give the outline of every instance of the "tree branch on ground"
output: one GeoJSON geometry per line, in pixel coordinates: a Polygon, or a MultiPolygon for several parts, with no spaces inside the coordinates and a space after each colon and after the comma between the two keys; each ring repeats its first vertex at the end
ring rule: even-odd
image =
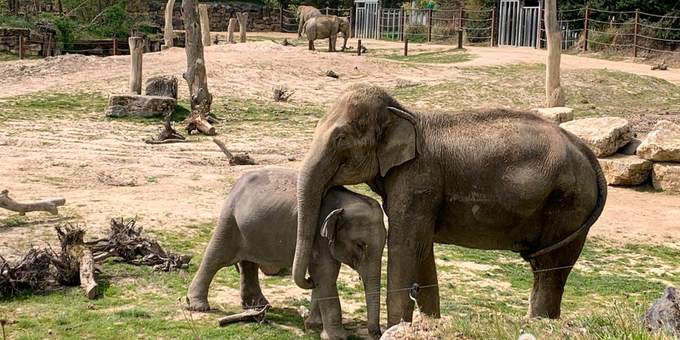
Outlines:
{"type": "Polygon", "coordinates": [[[20,203],[13,200],[9,195],[9,191],[5,189],[0,192],[0,207],[9,210],[19,213],[24,216],[26,212],[41,211],[45,211],[54,215],[58,215],[58,206],[63,206],[66,202],[64,198],[59,198],[27,203],[20,203]]]}

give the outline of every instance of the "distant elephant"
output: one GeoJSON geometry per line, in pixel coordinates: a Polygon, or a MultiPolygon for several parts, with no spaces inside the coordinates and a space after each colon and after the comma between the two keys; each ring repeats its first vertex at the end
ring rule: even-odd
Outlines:
{"type": "Polygon", "coordinates": [[[344,42],[342,49],[344,52],[349,37],[350,27],[348,18],[328,15],[329,16],[318,16],[310,19],[305,26],[305,31],[309,44],[309,50],[315,50],[314,44],[314,40],[329,38],[329,52],[336,52],[336,42],[338,33],[343,33],[344,42]]]}
{"type": "MultiPolygon", "coordinates": [[[[267,274],[273,274],[292,266],[295,248],[297,221],[297,172],[289,169],[268,168],[250,172],[244,175],[236,182],[224,204],[218,224],[207,247],[202,261],[188,290],[189,308],[199,311],[209,310],[208,289],[215,274],[221,268],[238,263],[241,279],[241,301],[244,308],[269,304],[259,287],[258,268],[267,274]]],[[[342,325],[341,309],[336,284],[341,262],[358,271],[364,285],[367,308],[367,321],[369,333],[376,337],[380,335],[380,280],[382,255],[386,239],[382,208],[375,200],[340,187],[333,187],[328,191],[320,210],[323,217],[319,221],[319,231],[313,241],[314,253],[311,257],[309,268],[317,283],[312,292],[311,315],[305,323],[311,327],[323,325],[322,338],[340,339],[347,337],[342,325]]]]}
{"type": "Polygon", "coordinates": [[[320,11],[316,8],[312,6],[301,5],[297,7],[297,14],[296,12],[298,23],[298,38],[301,37],[304,26],[305,28],[305,23],[310,19],[314,17],[322,15],[320,11]]]}
{"type": "Polygon", "coordinates": [[[389,227],[388,238],[387,302],[388,326],[411,320],[413,308],[407,289],[417,283],[421,288],[416,298],[421,311],[437,318],[440,314],[438,284],[432,242],[451,244],[480,249],[504,249],[519,253],[532,267],[534,279],[529,312],[532,317],[558,318],[565,282],[582,249],[588,231],[602,212],[607,196],[606,182],[596,157],[586,145],[572,134],[533,114],[502,109],[431,114],[416,114],[406,109],[381,88],[368,85],[358,85],[347,89],[316,126],[312,143],[299,172],[298,187],[298,237],[292,275],[298,287],[310,289],[318,281],[312,272],[307,278],[323,193],[329,188],[338,185],[366,183],[381,196],[389,227]]]}

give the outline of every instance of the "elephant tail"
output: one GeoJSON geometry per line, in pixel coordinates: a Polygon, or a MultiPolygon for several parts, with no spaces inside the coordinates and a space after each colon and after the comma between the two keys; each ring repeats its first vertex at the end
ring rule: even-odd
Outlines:
{"type": "Polygon", "coordinates": [[[597,158],[591,150],[586,146],[580,143],[579,144],[584,153],[588,158],[596,173],[598,190],[598,197],[593,211],[580,228],[562,240],[552,245],[529,254],[522,257],[527,260],[541,256],[551,252],[564,246],[575,240],[583,234],[588,232],[600,216],[604,209],[607,197],[607,182],[602,169],[597,158]]]}

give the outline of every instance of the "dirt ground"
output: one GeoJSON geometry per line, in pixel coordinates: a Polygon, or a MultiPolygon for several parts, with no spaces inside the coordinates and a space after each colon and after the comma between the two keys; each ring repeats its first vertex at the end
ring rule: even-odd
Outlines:
{"type": "MultiPolygon", "coordinates": [[[[158,127],[121,121],[64,120],[18,120],[0,121],[0,189],[8,188],[17,201],[62,196],[68,201],[61,217],[33,214],[27,227],[0,228],[0,255],[9,256],[24,252],[25,246],[53,240],[55,222],[77,222],[86,224],[92,236],[107,229],[110,217],[138,216],[141,225],[150,230],[169,231],[192,237],[192,230],[182,226],[212,221],[217,217],[221,202],[235,179],[245,171],[267,165],[297,167],[311,139],[310,131],[299,131],[289,126],[249,122],[218,128],[233,151],[248,151],[260,165],[231,167],[215,145],[206,137],[190,143],[158,146],[146,145],[140,141],[154,132],[158,127]]],[[[246,44],[220,45],[205,48],[210,90],[216,96],[227,96],[245,99],[269,99],[273,85],[284,85],[297,91],[292,101],[328,105],[350,84],[364,82],[393,87],[400,81],[435,83],[461,76],[460,67],[543,62],[545,52],[535,49],[470,47],[469,52],[477,56],[473,60],[453,65],[427,65],[409,66],[378,58],[358,57],[350,53],[311,52],[302,47],[285,47],[266,40],[246,44]],[[329,68],[341,75],[339,80],[321,76],[329,68]]],[[[5,98],[45,91],[66,92],[125,92],[129,74],[129,56],[103,58],[72,55],[41,60],[0,63],[0,106],[5,98]]],[[[680,196],[610,187],[608,202],[604,212],[590,234],[625,242],[636,241],[668,243],[678,245],[680,241],[680,196]]],[[[648,65],[565,55],[562,60],[564,69],[605,68],[659,77],[680,85],[680,71],[653,72],[648,65]]],[[[144,55],[144,77],[171,73],[179,77],[187,65],[184,49],[174,49],[144,55]]],[[[399,49],[402,44],[377,41],[364,41],[369,49],[399,49]]],[[[447,49],[451,46],[412,44],[412,50],[447,49]]],[[[180,86],[180,97],[187,98],[186,86],[180,86]]],[[[0,218],[7,218],[11,213],[0,209],[0,218]]]]}

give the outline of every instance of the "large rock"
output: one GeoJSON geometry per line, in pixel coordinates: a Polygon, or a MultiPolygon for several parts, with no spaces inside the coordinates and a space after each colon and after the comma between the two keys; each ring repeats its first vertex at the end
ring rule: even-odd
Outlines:
{"type": "Polygon", "coordinates": [[[638,155],[648,160],[667,162],[680,162],[680,126],[669,121],[663,120],[657,123],[654,128],[643,141],[637,150],[638,155]]]}
{"type": "Polygon", "coordinates": [[[169,97],[136,95],[126,94],[120,95],[110,95],[107,108],[105,112],[106,116],[111,117],[125,117],[129,116],[146,117],[162,117],[164,114],[173,112],[176,105],[176,99],[169,97]]]}
{"type": "Polygon", "coordinates": [[[672,287],[667,287],[664,292],[663,296],[654,303],[645,314],[643,321],[645,327],[652,331],[665,331],[680,336],[680,292],[676,289],[672,287]]]}
{"type": "Polygon", "coordinates": [[[600,164],[605,175],[608,185],[632,186],[639,185],[643,183],[649,178],[653,163],[634,155],[628,155],[616,154],[610,157],[599,159],[600,164]]]}
{"type": "Polygon", "coordinates": [[[571,121],[574,119],[573,110],[572,108],[564,107],[554,107],[550,108],[535,108],[531,110],[534,113],[549,121],[559,124],[569,121],[571,121]]]}
{"type": "Polygon", "coordinates": [[[654,163],[652,173],[652,183],[655,189],[669,192],[680,193],[680,164],[674,163],[654,163]]]}
{"type": "Polygon", "coordinates": [[[169,97],[177,99],[178,79],[174,76],[157,76],[148,79],[145,83],[145,95],[150,96],[158,96],[169,97]]]}
{"type": "Polygon", "coordinates": [[[617,117],[602,117],[598,118],[589,118],[576,120],[560,124],[561,127],[577,136],[588,145],[597,157],[606,157],[612,155],[620,148],[630,142],[633,136],[629,122],[625,119],[617,117]]]}

